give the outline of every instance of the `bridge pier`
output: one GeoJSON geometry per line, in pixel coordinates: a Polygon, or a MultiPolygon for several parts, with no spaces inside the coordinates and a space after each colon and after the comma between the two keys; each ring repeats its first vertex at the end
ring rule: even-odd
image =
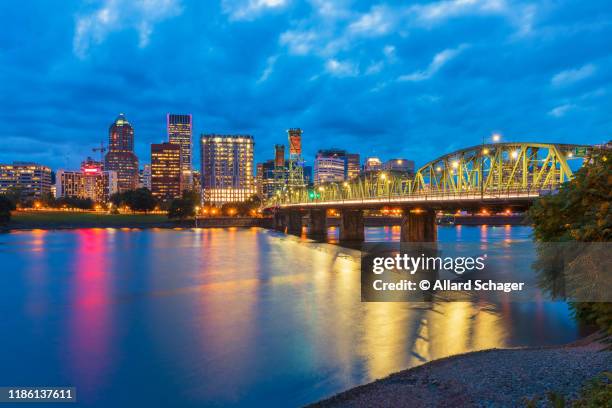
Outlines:
{"type": "Polygon", "coordinates": [[[326,210],[318,208],[319,209],[311,209],[309,213],[310,219],[309,231],[309,235],[317,236],[321,236],[326,235],[327,231],[327,217],[326,210]]]}
{"type": "Polygon", "coordinates": [[[423,210],[413,209],[412,210],[406,209],[401,223],[400,242],[437,242],[437,234],[436,215],[434,209],[427,209],[423,210]]]}
{"type": "Polygon", "coordinates": [[[298,210],[296,211],[288,211],[286,214],[286,221],[287,229],[288,233],[301,234],[302,226],[302,213],[298,210]]]}
{"type": "Polygon", "coordinates": [[[276,210],[278,211],[274,211],[273,216],[273,228],[278,231],[284,232],[286,227],[284,214],[280,211],[276,210]]]}
{"type": "Polygon", "coordinates": [[[363,211],[358,209],[342,209],[341,213],[340,234],[340,241],[364,241],[364,226],[363,211]]]}

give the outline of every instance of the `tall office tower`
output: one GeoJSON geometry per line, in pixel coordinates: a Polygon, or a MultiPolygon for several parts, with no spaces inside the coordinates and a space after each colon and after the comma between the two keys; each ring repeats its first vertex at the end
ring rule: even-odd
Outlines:
{"type": "Polygon", "coordinates": [[[375,157],[367,157],[364,163],[364,173],[367,173],[379,171],[382,169],[382,162],[379,158],[375,157]]]}
{"type": "Polygon", "coordinates": [[[256,165],[255,186],[255,187],[258,197],[263,198],[263,183],[264,163],[257,163],[256,165]]]}
{"type": "Polygon", "coordinates": [[[345,174],[346,162],[342,158],[321,156],[315,159],[314,170],[314,183],[317,185],[329,182],[341,182],[345,180],[345,174]]]}
{"type": "Polygon", "coordinates": [[[51,170],[49,167],[27,162],[13,162],[13,164],[0,164],[0,194],[6,194],[12,191],[19,193],[21,199],[34,199],[51,193],[51,170]]]}
{"type": "Polygon", "coordinates": [[[309,165],[307,167],[306,164],[303,168],[304,174],[304,182],[308,185],[312,185],[313,183],[313,167],[309,165]]]}
{"type": "Polygon", "coordinates": [[[360,165],[360,155],[357,153],[349,153],[346,155],[347,159],[347,179],[350,180],[357,178],[359,176],[361,168],[360,165]]]}
{"type": "Polygon", "coordinates": [[[181,149],[181,160],[182,182],[186,189],[192,189],[193,179],[192,154],[192,114],[169,114],[167,116],[167,122],[168,142],[180,145],[181,149]]]}
{"type": "Polygon", "coordinates": [[[287,131],[289,142],[289,160],[287,172],[288,172],[287,181],[287,186],[289,189],[296,188],[301,188],[305,186],[303,171],[302,147],[301,143],[303,131],[299,128],[292,128],[287,131]]]}
{"type": "Polygon", "coordinates": [[[275,165],[275,160],[268,160],[265,162],[257,164],[256,181],[257,193],[260,198],[266,199],[271,197],[275,194],[276,190],[275,173],[276,166],[275,165]]]}
{"type": "Polygon", "coordinates": [[[113,171],[117,172],[118,191],[121,192],[138,188],[139,177],[138,170],[138,160],[134,152],[134,130],[130,123],[126,119],[122,112],[111,125],[109,129],[109,141],[108,152],[105,157],[104,169],[109,171],[113,171]]]}
{"type": "Polygon", "coordinates": [[[283,167],[285,164],[285,146],[283,145],[279,144],[275,145],[275,157],[274,162],[275,166],[279,167],[283,167]]]}
{"type": "Polygon", "coordinates": [[[253,164],[254,138],[249,135],[224,135],[210,134],[201,136],[201,167],[203,202],[209,202],[215,204],[222,204],[228,202],[237,202],[246,200],[256,193],[253,174],[253,164]]]}
{"type": "Polygon", "coordinates": [[[160,144],[151,144],[151,191],[153,196],[163,201],[169,201],[181,197],[182,189],[181,179],[182,181],[181,158],[182,150],[180,145],[171,143],[162,143],[160,144]]]}
{"type": "Polygon", "coordinates": [[[143,188],[148,188],[146,189],[151,190],[151,165],[146,163],[143,167],[142,172],[142,177],[141,184],[143,188]]]}
{"type": "Polygon", "coordinates": [[[414,175],[414,170],[415,166],[414,161],[400,158],[391,159],[386,162],[382,165],[382,170],[389,171],[403,174],[407,176],[411,176],[414,175]]]}

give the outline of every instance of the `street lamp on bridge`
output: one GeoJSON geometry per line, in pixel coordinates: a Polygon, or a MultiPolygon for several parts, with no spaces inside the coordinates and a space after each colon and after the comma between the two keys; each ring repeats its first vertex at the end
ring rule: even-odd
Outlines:
{"type": "MultiPolygon", "coordinates": [[[[480,161],[480,172],[479,179],[480,177],[481,195],[481,199],[483,199],[484,193],[484,185],[485,181],[484,176],[484,161],[486,156],[490,153],[489,149],[485,147],[485,138],[483,135],[482,141],[482,145],[480,161]]],[[[491,138],[492,142],[496,143],[501,140],[501,135],[497,132],[492,134],[491,138]]]]}

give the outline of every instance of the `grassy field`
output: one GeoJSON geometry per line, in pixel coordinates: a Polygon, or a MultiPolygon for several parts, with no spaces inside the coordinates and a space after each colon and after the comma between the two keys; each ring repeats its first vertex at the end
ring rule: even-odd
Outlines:
{"type": "Polygon", "coordinates": [[[22,228],[26,229],[41,228],[64,228],[87,227],[139,227],[170,226],[173,224],[165,215],[155,214],[112,214],[85,212],[39,211],[25,212],[15,211],[9,224],[9,228],[22,228]]]}

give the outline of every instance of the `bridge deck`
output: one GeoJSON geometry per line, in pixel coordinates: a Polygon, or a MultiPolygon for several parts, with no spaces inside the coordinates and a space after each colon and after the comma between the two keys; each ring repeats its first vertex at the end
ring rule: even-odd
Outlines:
{"type": "Polygon", "coordinates": [[[386,205],[410,205],[427,204],[427,205],[474,204],[492,205],[499,204],[527,204],[549,191],[524,191],[520,192],[488,192],[484,193],[476,192],[456,194],[454,193],[442,193],[418,194],[407,196],[395,196],[355,199],[346,199],[323,201],[314,201],[298,203],[286,203],[278,205],[281,208],[305,208],[328,207],[378,207],[386,205]]]}

